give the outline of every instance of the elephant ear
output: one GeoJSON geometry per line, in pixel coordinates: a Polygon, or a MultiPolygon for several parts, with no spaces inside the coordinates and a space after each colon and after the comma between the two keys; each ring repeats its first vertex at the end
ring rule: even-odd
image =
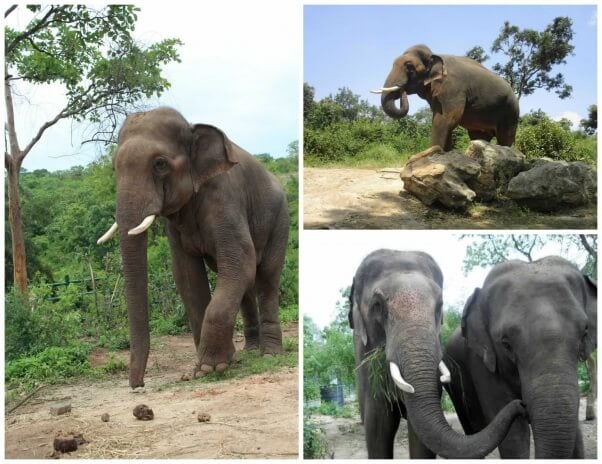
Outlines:
{"type": "Polygon", "coordinates": [[[428,77],[424,80],[424,85],[428,85],[435,81],[442,80],[447,74],[447,69],[443,59],[441,56],[433,54],[430,59],[429,72],[428,77]]]}
{"type": "Polygon", "coordinates": [[[239,162],[238,157],[231,142],[221,130],[211,125],[197,124],[191,127],[193,138],[190,155],[193,184],[196,193],[203,184],[213,177],[230,169],[239,162]]]}
{"type": "Polygon", "coordinates": [[[352,330],[354,329],[353,317],[354,301],[354,297],[355,277],[352,282],[352,284],[349,297],[349,306],[348,319],[349,325],[352,330]]]}
{"type": "Polygon", "coordinates": [[[587,335],[584,337],[582,345],[580,347],[580,356],[582,360],[586,360],[597,347],[597,283],[587,275],[584,275],[586,289],[585,304],[585,310],[588,320],[588,328],[587,335]]]}
{"type": "Polygon", "coordinates": [[[465,304],[461,321],[461,332],[469,348],[480,357],[487,368],[492,373],[496,371],[496,357],[485,321],[483,307],[483,299],[480,288],[476,288],[465,304]]]}
{"type": "Polygon", "coordinates": [[[354,291],[355,283],[354,279],[352,286],[350,294],[350,309],[348,315],[349,323],[355,335],[359,336],[363,343],[365,347],[368,342],[366,329],[361,312],[361,308],[358,302],[357,296],[354,291]]]}

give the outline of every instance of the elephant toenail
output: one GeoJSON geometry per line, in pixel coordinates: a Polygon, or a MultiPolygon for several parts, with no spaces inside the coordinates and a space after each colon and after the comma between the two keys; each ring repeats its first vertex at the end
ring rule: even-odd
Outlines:
{"type": "Polygon", "coordinates": [[[228,366],[228,364],[226,363],[219,363],[218,365],[217,363],[216,369],[215,367],[216,372],[223,372],[228,366]]]}
{"type": "Polygon", "coordinates": [[[213,366],[208,365],[204,364],[200,368],[203,373],[209,373],[214,371],[213,366]]]}

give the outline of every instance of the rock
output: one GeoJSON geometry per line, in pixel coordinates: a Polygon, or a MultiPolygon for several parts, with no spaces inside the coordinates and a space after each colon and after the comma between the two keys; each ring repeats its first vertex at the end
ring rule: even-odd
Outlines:
{"type": "Polygon", "coordinates": [[[456,151],[444,152],[440,147],[436,146],[428,149],[411,157],[402,171],[401,178],[404,183],[404,189],[417,197],[424,203],[428,205],[438,202],[447,207],[460,209],[465,207],[472,202],[476,195],[474,191],[466,183],[475,179],[479,174],[481,170],[480,164],[475,160],[456,151]]]}
{"type": "Polygon", "coordinates": [[[211,420],[211,416],[209,414],[205,413],[199,413],[197,417],[198,421],[201,422],[208,422],[211,420]]]}
{"type": "Polygon", "coordinates": [[[558,161],[543,158],[536,161],[531,169],[520,173],[509,182],[506,196],[532,209],[542,211],[552,211],[564,208],[584,205],[596,199],[597,186],[596,173],[591,167],[584,163],[579,161],[574,162],[558,161]]]}
{"type": "Polygon", "coordinates": [[[470,142],[465,154],[480,163],[481,170],[475,179],[469,181],[468,186],[475,191],[478,200],[483,201],[491,201],[495,199],[498,192],[505,194],[509,181],[521,172],[529,168],[524,154],[513,148],[501,146],[489,143],[483,140],[474,140],[470,142]]]}
{"type": "Polygon", "coordinates": [[[133,413],[133,414],[137,419],[142,420],[152,420],[154,419],[154,415],[153,410],[148,407],[148,406],[143,404],[139,404],[134,408],[133,413]]]}
{"type": "Polygon", "coordinates": [[[109,422],[110,418],[110,415],[107,413],[103,413],[101,416],[101,421],[105,422],[109,422]]]}
{"type": "Polygon", "coordinates": [[[63,402],[61,403],[56,403],[51,406],[50,407],[50,414],[56,416],[65,414],[72,411],[72,406],[70,402],[63,402]]]}
{"type": "Polygon", "coordinates": [[[53,446],[55,451],[63,453],[69,452],[76,451],[80,445],[87,443],[87,440],[83,436],[83,434],[79,433],[70,432],[67,434],[62,433],[64,432],[59,431],[53,442],[53,446]]]}

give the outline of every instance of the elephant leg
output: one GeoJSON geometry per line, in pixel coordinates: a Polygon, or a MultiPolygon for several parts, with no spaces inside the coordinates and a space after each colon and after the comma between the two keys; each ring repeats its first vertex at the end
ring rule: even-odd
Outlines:
{"type": "Polygon", "coordinates": [[[250,289],[244,296],[242,302],[242,314],[244,326],[245,344],[244,350],[259,348],[260,344],[260,338],[258,314],[256,299],[256,294],[254,289],[250,289]]]}
{"type": "Polygon", "coordinates": [[[530,455],[530,428],[527,420],[523,418],[517,418],[509,430],[504,440],[500,443],[499,447],[500,457],[504,459],[529,459],[530,455]]]}
{"type": "Polygon", "coordinates": [[[410,459],[432,459],[436,458],[436,454],[434,453],[424,445],[415,433],[412,426],[408,420],[408,431],[409,451],[409,455],[410,459]]]}
{"type": "Polygon", "coordinates": [[[586,409],[586,415],[585,419],[589,421],[596,418],[597,388],[597,371],[596,362],[592,355],[590,355],[587,360],[586,364],[587,364],[588,375],[590,384],[587,396],[586,409]]]}
{"type": "Polygon", "coordinates": [[[170,231],[168,226],[168,237],[170,244],[173,266],[172,264],[174,278],[178,292],[183,302],[192,333],[195,345],[198,350],[205,312],[211,298],[210,290],[206,272],[205,264],[202,258],[190,255],[183,250],[177,233],[170,231]]]}
{"type": "Polygon", "coordinates": [[[449,151],[453,148],[452,133],[453,129],[458,125],[461,119],[463,110],[463,106],[457,106],[451,109],[452,105],[447,105],[451,107],[447,111],[445,106],[442,108],[442,112],[433,112],[431,140],[431,146],[440,145],[444,151],[449,151]]]}
{"type": "Polygon", "coordinates": [[[511,146],[514,144],[517,127],[517,123],[513,123],[509,124],[505,121],[497,125],[496,131],[496,135],[497,143],[502,146],[511,146]]]}
{"type": "Polygon", "coordinates": [[[215,370],[220,371],[225,370],[231,361],[235,351],[233,340],[233,335],[236,313],[241,306],[243,297],[252,287],[255,276],[255,262],[254,249],[250,239],[240,242],[240,248],[232,249],[232,245],[228,248],[222,250],[218,249],[216,262],[218,270],[217,280],[214,293],[206,310],[200,341],[197,351],[200,370],[205,373],[215,370]]]}
{"type": "Polygon", "coordinates": [[[274,354],[283,353],[282,338],[282,333],[278,315],[279,305],[278,295],[279,289],[279,273],[275,275],[271,273],[266,274],[258,271],[256,282],[256,287],[258,295],[260,318],[260,326],[261,346],[263,354],[274,354]]]}
{"type": "Polygon", "coordinates": [[[584,459],[584,447],[582,434],[579,426],[578,425],[577,430],[575,444],[575,449],[574,449],[572,458],[577,459],[584,459]]]}
{"type": "Polygon", "coordinates": [[[260,326],[261,346],[263,354],[275,354],[283,352],[281,327],[279,320],[279,293],[280,277],[283,271],[288,235],[289,220],[287,209],[283,207],[275,221],[275,225],[267,244],[263,251],[263,256],[257,269],[256,286],[259,306],[260,326]]]}
{"type": "MultiPolygon", "coordinates": [[[[400,422],[400,414],[396,407],[389,408],[387,402],[382,398],[369,398],[365,398],[364,423],[365,435],[369,459],[389,459],[393,458],[394,439],[400,422]]],[[[372,393],[368,391],[363,393],[370,395],[372,393]]]]}

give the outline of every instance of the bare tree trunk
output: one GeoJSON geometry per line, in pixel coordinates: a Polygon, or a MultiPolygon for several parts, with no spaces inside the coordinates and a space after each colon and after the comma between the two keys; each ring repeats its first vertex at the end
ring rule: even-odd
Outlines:
{"type": "Polygon", "coordinates": [[[9,210],[9,220],[11,232],[14,286],[23,295],[27,295],[27,271],[25,245],[21,213],[19,187],[19,178],[20,170],[24,156],[19,147],[16,134],[12,96],[12,92],[9,79],[7,79],[8,69],[5,65],[5,100],[7,116],[6,127],[9,139],[10,153],[5,153],[5,166],[7,171],[9,210]]]}
{"type": "Polygon", "coordinates": [[[592,420],[596,418],[597,387],[597,371],[596,362],[592,354],[586,360],[590,382],[589,391],[588,391],[586,407],[586,420],[592,420]]]}

